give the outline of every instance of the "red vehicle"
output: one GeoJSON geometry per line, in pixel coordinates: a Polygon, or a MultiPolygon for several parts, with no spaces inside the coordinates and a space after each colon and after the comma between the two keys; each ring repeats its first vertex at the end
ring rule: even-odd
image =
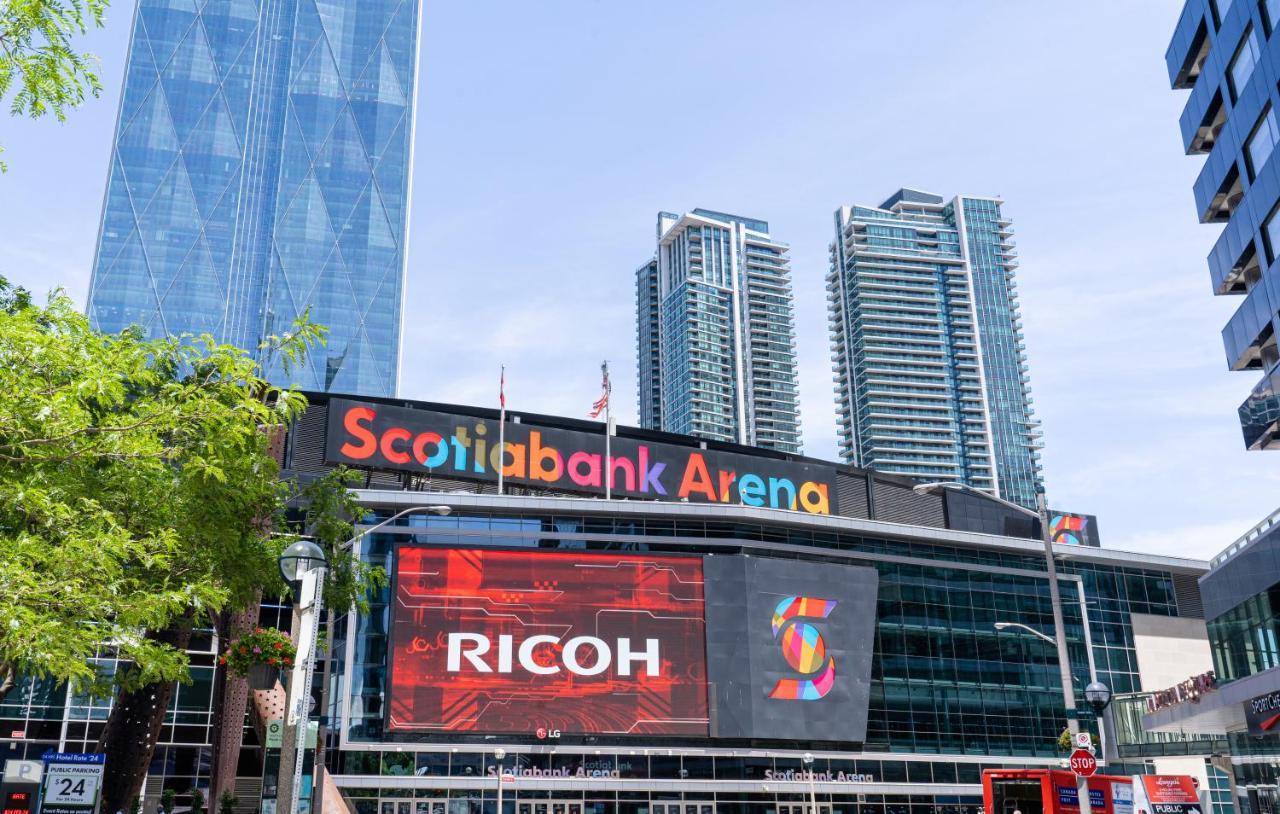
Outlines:
{"type": "MultiPolygon", "coordinates": [[[[1079,814],[1077,779],[1071,771],[1044,769],[1026,769],[1022,770],[987,770],[983,772],[984,811],[989,814],[1079,814]]],[[[1096,774],[1088,779],[1088,784],[1092,814],[1133,814],[1132,777],[1096,774]]]]}

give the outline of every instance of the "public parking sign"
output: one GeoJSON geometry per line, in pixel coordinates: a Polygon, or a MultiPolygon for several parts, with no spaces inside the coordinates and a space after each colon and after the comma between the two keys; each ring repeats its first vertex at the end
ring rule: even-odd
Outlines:
{"type": "Polygon", "coordinates": [[[1070,754],[1069,765],[1071,769],[1077,776],[1090,777],[1094,775],[1097,769],[1097,761],[1093,754],[1084,749],[1077,749],[1070,754]]]}
{"type": "Polygon", "coordinates": [[[42,756],[45,764],[41,814],[92,814],[97,805],[106,755],[98,754],[48,753],[42,756]]]}

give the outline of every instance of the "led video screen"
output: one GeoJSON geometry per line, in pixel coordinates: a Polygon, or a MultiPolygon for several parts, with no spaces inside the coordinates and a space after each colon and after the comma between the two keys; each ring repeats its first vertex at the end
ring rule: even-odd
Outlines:
{"type": "Polygon", "coordinates": [[[391,733],[529,733],[557,731],[619,735],[709,735],[702,559],[698,557],[407,547],[399,549],[395,571],[387,727],[391,733]]]}

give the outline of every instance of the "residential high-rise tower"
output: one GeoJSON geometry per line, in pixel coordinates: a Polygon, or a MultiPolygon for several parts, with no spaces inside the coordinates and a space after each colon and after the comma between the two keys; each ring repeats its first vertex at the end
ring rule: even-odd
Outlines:
{"type": "Polygon", "coordinates": [[[637,271],[638,374],[641,426],[791,452],[801,451],[792,292],[787,245],[770,237],[768,222],[695,208],[687,214],[658,213],[656,257],[637,271]]]}
{"type": "Polygon", "coordinates": [[[149,336],[204,333],[254,351],[267,336],[287,332],[296,317],[309,309],[311,321],[328,327],[328,343],[286,377],[277,361],[267,372],[275,380],[309,388],[392,396],[397,387],[420,0],[171,0],[137,5],[88,306],[92,324],[110,332],[138,324],[149,336]]]}
{"type": "Polygon", "coordinates": [[[947,201],[937,195],[903,188],[880,205],[843,207],[836,212],[827,283],[841,450],[847,463],[931,481],[958,481],[1032,508],[1041,485],[1038,423],[1033,417],[1014,273],[1017,265],[1009,226],[998,199],[962,196],[947,201]]]}

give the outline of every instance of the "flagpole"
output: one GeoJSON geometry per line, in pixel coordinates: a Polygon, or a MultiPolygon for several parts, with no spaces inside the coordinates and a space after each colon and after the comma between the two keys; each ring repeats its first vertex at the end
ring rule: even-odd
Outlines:
{"type": "Polygon", "coordinates": [[[605,441],[604,476],[606,499],[611,499],[611,434],[611,383],[608,376],[607,360],[602,364],[605,386],[605,423],[606,437],[605,441]]]}
{"type": "Polygon", "coordinates": [[[499,440],[498,447],[499,453],[497,457],[498,481],[497,491],[498,495],[504,495],[505,443],[505,365],[501,365],[500,378],[500,409],[499,440]]]}

